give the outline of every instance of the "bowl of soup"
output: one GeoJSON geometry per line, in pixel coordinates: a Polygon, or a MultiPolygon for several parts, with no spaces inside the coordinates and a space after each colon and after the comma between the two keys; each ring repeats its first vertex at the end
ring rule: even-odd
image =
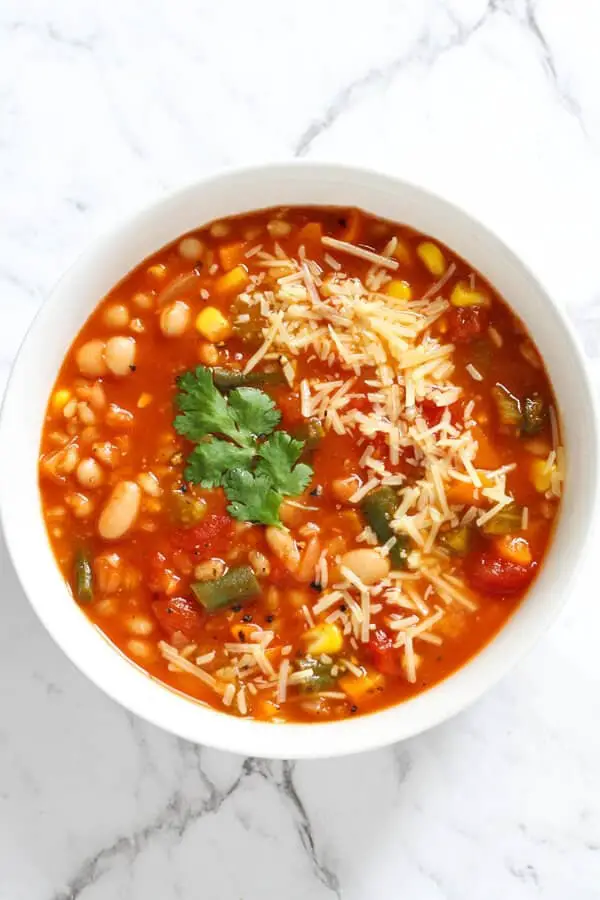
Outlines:
{"type": "Polygon", "coordinates": [[[413,735],[463,708],[499,679],[547,627],[564,601],[588,538],[597,490],[598,435],[593,398],[584,362],[568,323],[538,281],[501,241],[464,212],[415,185],[361,169],[301,162],[218,174],[160,201],[98,243],[64,278],[37,316],[17,359],[5,398],[1,424],[0,502],[6,542],[26,593],[45,626],[76,665],[116,701],[177,735],[244,754],[280,757],[328,756],[376,747],[413,735]]]}

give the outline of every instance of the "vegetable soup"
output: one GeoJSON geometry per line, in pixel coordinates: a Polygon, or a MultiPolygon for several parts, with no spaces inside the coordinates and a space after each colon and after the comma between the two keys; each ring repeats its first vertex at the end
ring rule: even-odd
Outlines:
{"type": "Polygon", "coordinates": [[[322,721],[366,713],[411,698],[452,673],[485,645],[506,622],[542,565],[560,502],[564,463],[554,397],[542,360],[522,323],[486,281],[446,247],[424,235],[352,208],[288,208],[263,211],[212,223],[167,246],[133,270],[99,303],[69,350],[52,393],[42,434],[39,471],[43,511],[53,552],[80,608],[137,665],[172,688],[229,713],[277,722],[322,721]]]}

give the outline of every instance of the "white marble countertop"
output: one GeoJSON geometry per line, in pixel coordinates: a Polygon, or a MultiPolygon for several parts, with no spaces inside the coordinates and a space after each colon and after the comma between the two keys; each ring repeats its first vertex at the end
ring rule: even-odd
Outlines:
{"type": "MultiPolygon", "coordinates": [[[[600,358],[600,8],[596,0],[341,0],[292,2],[84,0],[3,0],[0,11],[0,371],[2,386],[24,331],[50,286],[95,235],[142,202],[223,164],[302,155],[370,164],[438,187],[499,231],[566,304],[590,354],[600,358]]],[[[101,694],[64,658],[33,615],[0,547],[0,900],[330,900],[567,900],[600,899],[600,678],[598,581],[588,560],[571,606],[530,657],[474,708],[427,734],[390,749],[338,761],[291,764],[246,760],[186,744],[134,718],[101,694]]]]}

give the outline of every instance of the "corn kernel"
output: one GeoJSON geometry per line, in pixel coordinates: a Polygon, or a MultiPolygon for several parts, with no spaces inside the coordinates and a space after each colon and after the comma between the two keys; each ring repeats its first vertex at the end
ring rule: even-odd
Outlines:
{"type": "Polygon", "coordinates": [[[333,623],[324,622],[317,625],[310,629],[303,637],[308,641],[307,652],[313,656],[319,656],[322,654],[335,654],[339,652],[343,645],[343,636],[339,627],[333,623]]]}
{"type": "Polygon", "coordinates": [[[67,389],[59,389],[54,395],[52,401],[52,406],[55,411],[59,412],[64,409],[64,408],[69,401],[71,397],[71,392],[67,389]]]}
{"type": "Polygon", "coordinates": [[[249,276],[247,271],[243,265],[238,265],[215,280],[215,289],[218,293],[227,295],[238,294],[242,292],[249,282],[249,276]]]}
{"type": "Polygon", "coordinates": [[[546,460],[542,459],[532,461],[530,469],[531,480],[536,490],[541,493],[544,493],[550,489],[552,481],[552,476],[555,470],[555,466],[548,466],[546,460]]]}
{"type": "Polygon", "coordinates": [[[380,673],[374,670],[369,670],[360,678],[350,673],[343,675],[338,681],[338,685],[348,696],[355,703],[362,701],[366,695],[375,692],[385,684],[385,677],[380,673]]]}
{"type": "Polygon", "coordinates": [[[151,266],[147,269],[147,275],[157,280],[162,280],[166,277],[167,271],[167,266],[161,263],[162,264],[155,264],[151,266]]]}
{"type": "Polygon", "coordinates": [[[443,275],[446,270],[446,261],[442,252],[438,246],[432,242],[427,241],[419,244],[417,248],[417,254],[430,273],[437,277],[443,275]]]}
{"type": "Polygon", "coordinates": [[[195,323],[197,331],[207,340],[213,343],[217,343],[223,341],[230,335],[232,330],[230,322],[217,308],[208,306],[204,308],[198,315],[195,323]]]}
{"type": "Polygon", "coordinates": [[[140,396],[137,403],[137,407],[141,409],[146,408],[152,401],[152,395],[144,391],[140,396]]]}
{"type": "Polygon", "coordinates": [[[388,283],[386,289],[386,293],[395,299],[406,300],[410,300],[412,297],[412,290],[410,285],[406,281],[395,279],[388,283]]]}
{"type": "Polygon", "coordinates": [[[458,307],[467,307],[488,306],[490,302],[489,296],[484,291],[472,289],[464,282],[459,282],[454,287],[450,296],[450,301],[453,306],[458,307]]]}

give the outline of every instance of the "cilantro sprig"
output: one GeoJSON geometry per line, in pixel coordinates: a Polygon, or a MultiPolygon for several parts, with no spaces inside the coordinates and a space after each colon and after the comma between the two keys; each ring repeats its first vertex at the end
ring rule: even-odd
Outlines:
{"type": "Polygon", "coordinates": [[[295,439],[285,431],[275,430],[281,421],[281,413],[270,396],[256,387],[238,387],[225,396],[215,387],[211,370],[199,365],[194,371],[189,371],[180,376],[175,401],[180,413],[174,420],[175,431],[195,444],[187,460],[185,475],[187,480],[207,488],[222,487],[229,501],[228,511],[234,518],[270,525],[280,525],[279,508],[285,496],[296,496],[305,490],[313,474],[312,467],[299,461],[305,443],[295,439]]]}

